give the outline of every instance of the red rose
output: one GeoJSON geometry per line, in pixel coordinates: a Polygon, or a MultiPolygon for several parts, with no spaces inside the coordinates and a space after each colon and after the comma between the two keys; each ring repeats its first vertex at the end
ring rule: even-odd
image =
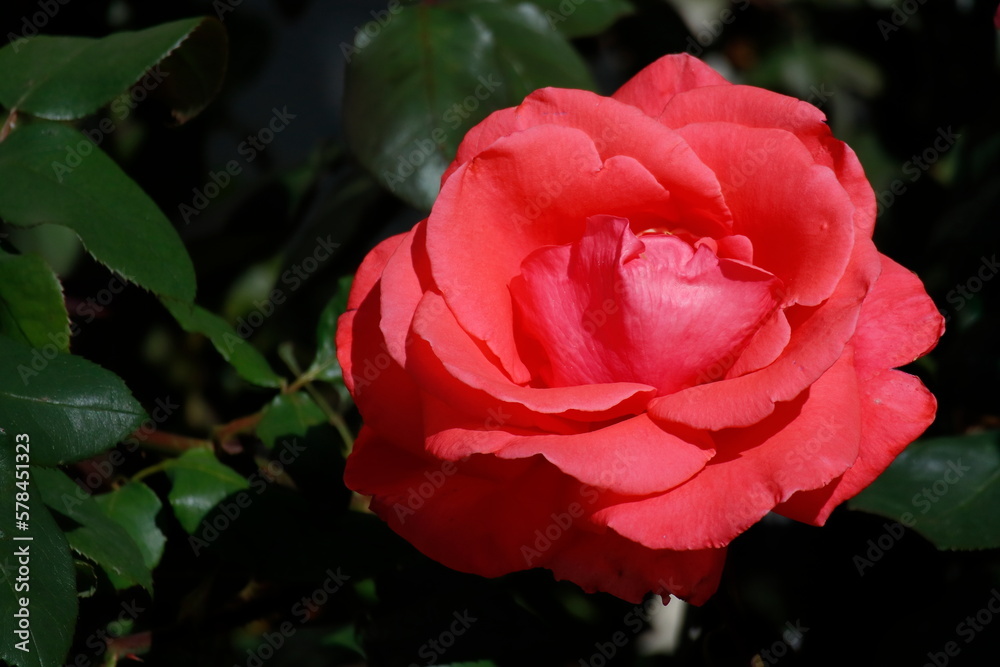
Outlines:
{"type": "Polygon", "coordinates": [[[703,62],[676,54],[650,65],[610,98],[578,90],[546,89],[533,93],[519,107],[496,112],[468,133],[447,173],[432,213],[409,232],[381,242],[362,263],[338,331],[339,358],[365,423],[347,466],[346,483],[371,497],[373,510],[421,551],[454,569],[490,576],[542,566],[590,591],[601,590],[635,602],[652,589],[701,603],[717,589],[727,543],[770,512],[821,525],[837,504],[863,490],[934,418],[936,401],[917,378],[893,369],[931,350],[944,329],[942,319],[916,276],[876,251],[871,239],[876,207],[873,192],[853,151],[832,136],[821,112],[807,103],[754,87],[731,85],[703,62]]]}

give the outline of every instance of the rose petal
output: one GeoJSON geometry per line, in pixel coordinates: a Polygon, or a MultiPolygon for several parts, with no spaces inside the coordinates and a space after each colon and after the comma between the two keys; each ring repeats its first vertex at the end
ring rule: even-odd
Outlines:
{"type": "Polygon", "coordinates": [[[621,534],[650,548],[693,549],[724,546],[775,507],[798,491],[823,486],[841,474],[854,463],[858,455],[861,423],[857,386],[851,356],[847,354],[809,388],[808,394],[794,401],[781,404],[767,420],[747,428],[721,432],[715,435],[717,454],[696,477],[665,493],[645,499],[615,503],[595,513],[594,518],[621,534]]]}
{"type": "Polygon", "coordinates": [[[382,241],[373,248],[364,259],[356,272],[348,298],[347,310],[355,310],[367,296],[379,279],[388,261],[397,248],[410,236],[412,232],[405,232],[388,238],[382,241]]]}
{"type": "Polygon", "coordinates": [[[776,361],[760,370],[737,377],[689,388],[667,396],[658,397],[650,403],[649,412],[652,418],[712,430],[751,425],[759,421],[774,411],[776,402],[791,400],[816,380],[841,357],[846,344],[855,331],[862,301],[877,278],[880,267],[877,251],[869,240],[863,239],[856,244],[851,261],[842,281],[828,300],[816,308],[792,308],[787,311],[792,327],[791,340],[776,361]]]}
{"type": "Polygon", "coordinates": [[[860,380],[862,432],[858,458],[854,465],[839,478],[824,488],[797,493],[774,510],[784,516],[816,525],[823,525],[837,506],[842,502],[858,494],[879,476],[903,449],[921,435],[934,420],[936,409],[936,400],[917,377],[898,371],[888,370],[860,380]]]}
{"type": "Polygon", "coordinates": [[[570,245],[544,247],[527,258],[510,288],[527,334],[533,336],[546,352],[548,361],[541,374],[547,386],[570,386],[616,382],[637,382],[655,386],[662,395],[709,380],[708,369],[728,356],[737,354],[777,304],[778,280],[759,269],[717,257],[706,246],[696,250],[676,236],[650,235],[637,239],[624,219],[607,216],[590,217],[583,239],[570,245]]]}
{"type": "Polygon", "coordinates": [[[460,326],[440,295],[427,292],[418,307],[413,320],[413,339],[408,351],[408,370],[420,385],[473,418],[485,422],[500,410],[511,415],[509,424],[565,433],[579,428],[566,420],[594,422],[615,419],[640,413],[656,390],[651,387],[637,383],[619,383],[559,388],[535,388],[515,384],[484,356],[483,350],[460,326]]]}
{"type": "Polygon", "coordinates": [[[641,109],[647,116],[657,118],[675,95],[693,89],[709,86],[732,86],[727,80],[703,62],[685,53],[664,56],[646,67],[633,77],[613,95],[614,99],[641,109]]]}
{"type": "Polygon", "coordinates": [[[401,242],[385,264],[381,277],[382,292],[390,297],[382,299],[380,305],[381,319],[379,325],[386,342],[386,352],[403,368],[406,363],[406,340],[414,312],[424,292],[430,288],[430,272],[424,249],[425,237],[425,221],[421,221],[401,242]]]}
{"type": "Polygon", "coordinates": [[[514,437],[495,451],[499,458],[523,458],[540,454],[562,471],[587,484],[626,495],[643,495],[665,491],[687,480],[700,471],[715,453],[711,440],[703,434],[691,431],[667,432],[650,420],[647,415],[639,415],[612,425],[585,433],[568,435],[534,434],[514,437]]]}
{"type": "MultiPolygon", "coordinates": [[[[720,236],[730,230],[731,218],[715,175],[698,158],[680,136],[632,106],[585,91],[546,88],[533,92],[515,109],[498,112],[469,132],[460,146],[455,160],[443,177],[443,184],[459,166],[476,158],[500,139],[536,126],[561,127],[583,130],[591,139],[602,160],[617,156],[631,157],[641,163],[671,195],[669,203],[658,212],[661,217],[700,235],[720,236]]],[[[611,209],[591,212],[623,214],[611,209]]],[[[547,177],[551,180],[551,164],[547,177]]]]}
{"type": "Polygon", "coordinates": [[[599,535],[585,530],[571,530],[558,540],[550,551],[540,553],[541,557],[536,564],[551,570],[557,579],[572,581],[587,592],[604,591],[630,602],[640,603],[649,591],[659,594],[666,598],[669,593],[692,604],[701,605],[718,589],[726,554],[726,549],[706,549],[685,551],[653,550],[621,537],[610,531],[599,535]]]}
{"type": "Polygon", "coordinates": [[[788,304],[817,305],[831,294],[847,266],[854,240],[853,204],[831,170],[815,164],[810,154],[794,136],[782,130],[762,130],[726,123],[686,125],[680,132],[703,161],[715,170],[734,218],[733,232],[747,236],[754,246],[754,264],[774,274],[786,284],[788,304]]]}
{"type": "Polygon", "coordinates": [[[602,163],[591,139],[579,130],[547,126],[533,128],[498,141],[494,146],[463,167],[446,183],[427,222],[427,249],[434,280],[464,330],[487,345],[514,383],[528,383],[532,375],[518,355],[512,323],[513,312],[507,283],[518,273],[523,259],[540,246],[570,243],[582,235],[586,218],[612,210],[621,216],[639,220],[654,217],[669,206],[670,196],[645,168],[629,157],[614,157],[602,163]]]}
{"type": "Polygon", "coordinates": [[[419,392],[412,379],[392,357],[379,328],[381,292],[381,283],[377,281],[357,310],[347,312],[338,320],[337,339],[337,352],[346,385],[351,392],[357,406],[366,423],[377,425],[383,436],[398,444],[417,450],[423,447],[421,434],[422,422],[419,392]]]}
{"type": "Polygon", "coordinates": [[[886,369],[905,365],[926,354],[936,345],[944,330],[944,321],[920,280],[915,274],[887,257],[880,255],[882,271],[870,293],[864,301],[853,341],[857,370],[862,380],[886,369]]]}
{"type": "Polygon", "coordinates": [[[767,90],[750,86],[731,86],[727,88],[715,87],[701,87],[680,93],[671,98],[658,119],[667,126],[676,129],[691,123],[712,122],[729,122],[749,127],[784,129],[796,135],[818,164],[831,168],[855,207],[854,222],[859,235],[870,236],[876,218],[876,203],[872,188],[855,154],[847,145],[833,137],[822,112],[811,104],[767,90]]]}

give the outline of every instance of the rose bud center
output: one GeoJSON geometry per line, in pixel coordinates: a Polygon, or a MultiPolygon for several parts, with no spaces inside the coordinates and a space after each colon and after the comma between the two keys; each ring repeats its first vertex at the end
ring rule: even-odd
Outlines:
{"type": "Polygon", "coordinates": [[[534,382],[539,386],[558,387],[619,382],[637,382],[656,387],[661,396],[692,386],[719,379],[738,357],[763,322],[780,306],[781,281],[770,273],[741,260],[718,256],[719,243],[709,238],[691,244],[692,234],[647,227],[637,238],[626,219],[612,216],[589,217],[583,237],[571,244],[539,248],[521,263],[521,272],[510,283],[521,352],[535,372],[534,382]]]}

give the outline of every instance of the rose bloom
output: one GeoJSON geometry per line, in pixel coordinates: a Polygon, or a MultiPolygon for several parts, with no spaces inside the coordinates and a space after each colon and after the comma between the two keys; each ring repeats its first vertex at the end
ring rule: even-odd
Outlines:
{"type": "Polygon", "coordinates": [[[374,248],[359,269],[336,335],[344,377],[365,422],[346,467],[346,485],[372,498],[371,509],[426,555],[452,568],[489,577],[539,566],[584,588],[636,601],[652,590],[701,604],[718,586],[728,543],[770,512],[821,526],[836,506],[871,483],[933,420],[937,402],[917,378],[894,369],[930,351],[943,331],[943,321],[917,277],[877,251],[871,240],[876,211],[874,194],[852,149],[833,137],[820,110],[804,102],[755,87],[732,85],[696,58],[672,54],[648,66],[610,98],[579,90],[539,89],[517,107],[495,112],[468,133],[442,180],[441,192],[428,218],[374,248]]]}

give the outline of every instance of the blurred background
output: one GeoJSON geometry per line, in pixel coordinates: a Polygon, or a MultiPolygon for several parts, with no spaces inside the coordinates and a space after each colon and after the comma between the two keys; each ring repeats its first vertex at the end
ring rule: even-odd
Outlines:
{"type": "MultiPolygon", "coordinates": [[[[1000,654],[1000,619],[987,605],[1000,609],[1000,551],[940,551],[923,536],[880,516],[841,507],[822,530],[771,516],[733,542],[720,593],[700,609],[675,602],[656,615],[605,595],[587,595],[539,570],[491,580],[450,572],[422,557],[377,522],[347,511],[350,493],[342,487],[340,455],[317,446],[290,469],[296,488],[272,484],[242,520],[197,556],[174,518],[161,519],[168,544],[155,575],[155,601],[137,589],[116,595],[103,590],[82,600],[74,655],[82,666],[108,658],[97,636],[125,639],[151,630],[152,646],[142,657],[150,665],[550,665],[994,665],[1000,654]],[[444,638],[441,630],[462,612],[477,619],[461,636],[444,638]],[[301,604],[339,585],[321,604],[301,604]],[[143,610],[121,618],[129,602],[143,610]],[[337,583],[338,567],[352,578],[337,583]]],[[[601,21],[593,34],[568,35],[597,91],[609,94],[658,56],[683,51],[704,59],[733,82],[756,85],[809,101],[824,110],[835,135],[856,150],[880,202],[875,241],[881,251],[920,275],[949,325],[936,351],[912,367],[938,398],[940,414],[924,438],[982,435],[985,448],[1000,425],[999,279],[995,281],[1000,240],[1000,52],[994,20],[997,2],[928,0],[701,1],[630,0],[631,10],[601,21]]],[[[284,273],[314,251],[314,238],[330,236],[339,246],[251,336],[275,368],[313,353],[317,319],[338,285],[374,244],[422,219],[421,192],[392,193],[369,156],[356,117],[392,117],[398,110],[390,103],[345,110],[345,70],[365,49],[364,28],[396,6],[382,0],[87,0],[6,2],[2,8],[4,44],[25,31],[25,19],[46,12],[40,33],[99,36],[198,15],[217,16],[227,29],[230,59],[223,89],[200,117],[172,127],[154,102],[104,111],[116,124],[100,144],[173,220],[196,263],[199,303],[238,325],[284,273]],[[235,159],[241,172],[211,197],[205,185],[235,159]],[[267,142],[261,132],[276,116],[281,119],[267,142]]],[[[193,437],[259,409],[270,394],[244,384],[203,339],[183,333],[153,297],[133,285],[86,316],[75,307],[109,286],[110,274],[84,254],[73,234],[49,227],[8,231],[22,250],[34,248],[63,276],[68,307],[80,327],[72,351],[115,371],[147,407],[168,395],[179,405],[163,428],[193,437]]],[[[222,457],[229,465],[249,475],[249,438],[222,457]]],[[[356,101],[372,73],[359,60],[353,82],[356,101]]],[[[337,439],[331,428],[316,427],[305,438],[320,443],[337,439]]],[[[486,104],[470,112],[470,125],[490,110],[486,104]]],[[[570,76],[554,67],[538,80],[570,76]]],[[[140,457],[127,465],[125,474],[149,463],[140,457]]],[[[330,401],[344,406],[344,395],[331,390],[330,401]]],[[[358,428],[357,413],[345,407],[352,428],[358,428]]],[[[1000,501],[996,484],[983,490],[1000,501]]],[[[97,127],[101,114],[80,127],[97,127]]]]}

